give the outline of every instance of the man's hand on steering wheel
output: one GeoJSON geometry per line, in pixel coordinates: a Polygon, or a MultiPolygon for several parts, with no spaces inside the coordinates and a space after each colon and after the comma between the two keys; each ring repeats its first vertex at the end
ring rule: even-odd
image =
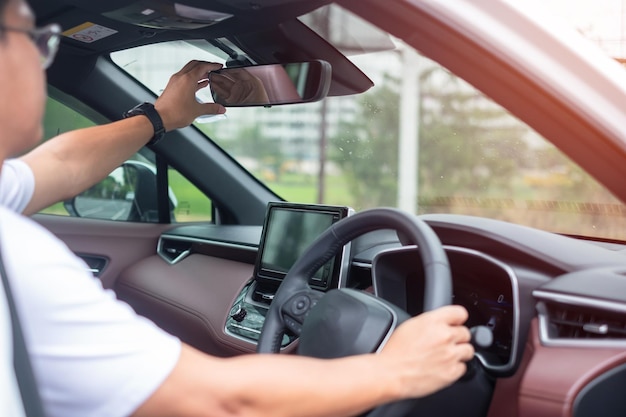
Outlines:
{"type": "Polygon", "coordinates": [[[435,392],[451,384],[460,378],[466,372],[466,363],[474,356],[474,349],[470,343],[470,332],[463,324],[468,319],[468,314],[464,307],[456,305],[441,307],[408,320],[398,327],[384,347],[380,355],[384,362],[383,367],[391,372],[393,376],[391,380],[398,384],[399,399],[425,396],[435,392]]]}

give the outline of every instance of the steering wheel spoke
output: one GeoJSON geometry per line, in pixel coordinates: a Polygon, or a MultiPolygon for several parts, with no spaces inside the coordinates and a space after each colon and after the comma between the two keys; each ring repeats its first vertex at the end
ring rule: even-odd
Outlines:
{"type": "Polygon", "coordinates": [[[310,311],[317,303],[323,297],[324,293],[309,288],[299,292],[290,297],[281,307],[281,314],[285,327],[298,337],[301,333],[303,324],[310,311]]]}

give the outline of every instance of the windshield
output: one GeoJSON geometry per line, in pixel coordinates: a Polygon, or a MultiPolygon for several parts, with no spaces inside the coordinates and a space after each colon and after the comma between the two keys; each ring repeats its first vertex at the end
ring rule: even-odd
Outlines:
{"type": "MultiPolygon", "coordinates": [[[[625,216],[626,207],[545,139],[460,78],[397,40],[370,27],[365,22],[336,6],[331,6],[302,17],[302,21],[335,45],[373,81],[375,86],[363,94],[328,98],[321,102],[268,108],[228,108],[226,117],[198,120],[194,125],[223,148],[244,167],[283,199],[295,202],[347,205],[358,211],[377,206],[393,206],[417,213],[452,213],[489,217],[565,234],[626,240],[626,228],[615,228],[615,218],[625,216]]],[[[192,58],[224,63],[229,54],[207,41],[179,42],[158,44],[112,53],[113,60],[158,95],[163,90],[169,76],[192,58]]],[[[210,101],[210,94],[200,92],[199,99],[210,101]]],[[[216,44],[228,43],[225,38],[216,44]]]]}

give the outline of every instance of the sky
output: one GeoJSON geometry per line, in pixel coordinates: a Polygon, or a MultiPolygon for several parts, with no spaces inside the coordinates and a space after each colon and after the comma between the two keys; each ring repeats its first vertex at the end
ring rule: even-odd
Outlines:
{"type": "Polygon", "coordinates": [[[530,6],[539,8],[556,18],[561,20],[574,27],[587,37],[595,42],[613,58],[626,58],[626,0],[514,0],[518,1],[524,1],[530,6]]]}

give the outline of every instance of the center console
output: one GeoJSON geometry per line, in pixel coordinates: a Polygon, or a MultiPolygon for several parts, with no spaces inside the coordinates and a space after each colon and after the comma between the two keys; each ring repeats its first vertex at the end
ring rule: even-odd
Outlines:
{"type": "MultiPolygon", "coordinates": [[[[292,266],[295,262],[317,237],[333,224],[352,214],[352,210],[344,206],[315,205],[280,202],[270,202],[267,208],[253,276],[235,300],[226,322],[225,329],[227,334],[256,344],[262,329],[266,314],[278,288],[292,266]]],[[[337,255],[318,270],[309,281],[311,288],[324,291],[345,286],[349,248],[349,243],[337,255]]],[[[286,346],[296,339],[295,335],[287,333],[283,336],[282,347],[286,346]]]]}

